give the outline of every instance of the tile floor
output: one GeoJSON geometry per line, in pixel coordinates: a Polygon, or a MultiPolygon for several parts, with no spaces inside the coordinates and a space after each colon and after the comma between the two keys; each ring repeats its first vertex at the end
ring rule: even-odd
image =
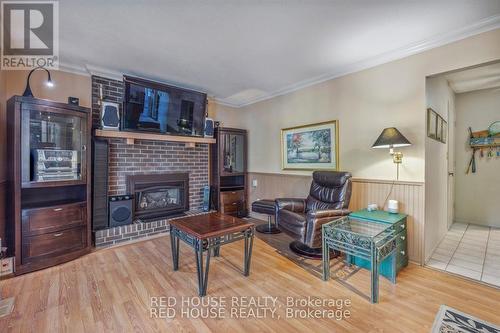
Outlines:
{"type": "Polygon", "coordinates": [[[500,228],[493,228],[469,224],[458,223],[454,223],[427,263],[428,266],[450,272],[481,281],[500,287],[500,228]]]}

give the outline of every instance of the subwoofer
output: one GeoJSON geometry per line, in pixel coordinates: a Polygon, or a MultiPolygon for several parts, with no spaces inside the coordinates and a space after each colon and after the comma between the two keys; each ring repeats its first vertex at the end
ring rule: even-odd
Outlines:
{"type": "Polygon", "coordinates": [[[101,125],[102,129],[111,130],[119,130],[120,124],[120,119],[119,106],[117,103],[102,101],[101,104],[101,125]]]}
{"type": "Polygon", "coordinates": [[[131,195],[124,195],[122,196],[111,196],[109,199],[109,226],[112,227],[127,225],[132,223],[133,214],[132,210],[133,198],[131,195]]]}

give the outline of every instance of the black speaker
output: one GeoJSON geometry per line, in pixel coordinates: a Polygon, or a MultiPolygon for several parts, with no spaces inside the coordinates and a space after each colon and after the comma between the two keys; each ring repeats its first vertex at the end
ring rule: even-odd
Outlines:
{"type": "Polygon", "coordinates": [[[75,97],[68,97],[68,104],[70,104],[78,106],[79,104],[79,98],[75,97]]]}
{"type": "Polygon", "coordinates": [[[205,125],[204,136],[207,137],[214,137],[214,123],[213,119],[207,118],[205,120],[205,125]]]}
{"type": "Polygon", "coordinates": [[[106,140],[94,138],[92,142],[92,222],[92,230],[95,231],[100,229],[104,229],[108,227],[108,147],[108,141],[106,140]]]}
{"type": "Polygon", "coordinates": [[[113,130],[119,130],[120,120],[119,105],[116,103],[104,101],[101,101],[101,125],[102,129],[113,130]]]}
{"type": "Polygon", "coordinates": [[[133,215],[132,211],[133,197],[129,195],[125,195],[121,196],[111,196],[109,199],[109,221],[110,227],[122,226],[133,223],[132,222],[133,215]]]}

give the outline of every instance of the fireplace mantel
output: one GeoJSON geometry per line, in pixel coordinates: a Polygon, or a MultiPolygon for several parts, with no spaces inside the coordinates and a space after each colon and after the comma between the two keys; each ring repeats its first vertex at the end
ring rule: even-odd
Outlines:
{"type": "Polygon", "coordinates": [[[99,137],[112,138],[121,138],[126,139],[127,144],[134,144],[136,139],[145,140],[159,141],[182,142],[186,143],[187,146],[191,146],[197,143],[211,144],[217,141],[213,138],[198,137],[188,136],[178,136],[159,134],[150,133],[134,132],[130,132],[109,130],[105,130],[95,129],[95,136],[99,137]]]}

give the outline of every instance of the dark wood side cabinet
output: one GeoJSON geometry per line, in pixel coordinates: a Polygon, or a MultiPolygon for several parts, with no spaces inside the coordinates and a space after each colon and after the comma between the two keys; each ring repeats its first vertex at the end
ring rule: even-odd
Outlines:
{"type": "Polygon", "coordinates": [[[215,129],[216,144],[211,145],[211,196],[212,208],[217,210],[222,213],[237,216],[245,216],[248,214],[247,203],[247,134],[246,130],[240,129],[219,127],[215,129]]]}
{"type": "Polygon", "coordinates": [[[91,231],[89,219],[91,212],[91,177],[90,173],[91,153],[90,146],[91,114],[88,108],[33,98],[15,96],[7,101],[7,152],[8,156],[6,201],[7,223],[7,241],[9,252],[15,256],[15,275],[21,274],[48,267],[74,259],[90,251],[91,241],[91,231]]]}

